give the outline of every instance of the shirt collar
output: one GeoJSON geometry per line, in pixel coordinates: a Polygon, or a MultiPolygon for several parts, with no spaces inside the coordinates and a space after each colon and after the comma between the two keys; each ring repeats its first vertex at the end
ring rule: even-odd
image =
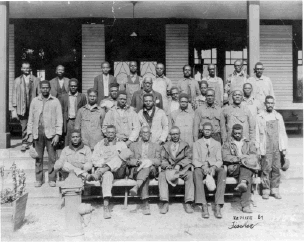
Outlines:
{"type": "Polygon", "coordinates": [[[164,80],[165,76],[164,74],[161,76],[157,76],[157,75],[154,77],[159,78],[163,78],[164,80]]]}
{"type": "Polygon", "coordinates": [[[242,71],[239,73],[237,73],[234,69],[233,75],[236,76],[242,76],[243,77],[244,76],[244,72],[242,71]]]}
{"type": "Polygon", "coordinates": [[[179,107],[180,114],[182,112],[190,113],[190,111],[188,107],[184,110],[183,110],[179,107]]]}
{"type": "Polygon", "coordinates": [[[255,74],[255,79],[256,81],[260,80],[264,80],[264,76],[262,75],[259,79],[255,74]]]}
{"type": "Polygon", "coordinates": [[[94,104],[92,107],[90,104],[86,104],[85,107],[90,110],[92,110],[96,108],[98,108],[97,104],[94,104]]]}
{"type": "Polygon", "coordinates": [[[126,110],[130,107],[127,105],[125,105],[125,107],[123,109],[121,108],[116,104],[115,106],[117,110],[118,109],[126,110]]]}
{"type": "Polygon", "coordinates": [[[241,108],[242,107],[241,103],[240,105],[235,105],[233,102],[232,107],[235,108],[241,108]]]}
{"type": "MultiPolygon", "coordinates": [[[[38,98],[39,100],[43,100],[43,98],[42,94],[39,94],[38,98]]],[[[50,93],[49,96],[47,99],[47,100],[51,99],[55,99],[54,98],[50,93]]]]}
{"type": "Polygon", "coordinates": [[[69,96],[72,96],[77,97],[78,96],[78,92],[76,92],[73,96],[69,90],[69,96]]]}
{"type": "Polygon", "coordinates": [[[69,147],[71,150],[76,151],[77,151],[83,148],[84,146],[85,145],[81,142],[79,146],[76,148],[75,149],[70,141],[69,147]]]}

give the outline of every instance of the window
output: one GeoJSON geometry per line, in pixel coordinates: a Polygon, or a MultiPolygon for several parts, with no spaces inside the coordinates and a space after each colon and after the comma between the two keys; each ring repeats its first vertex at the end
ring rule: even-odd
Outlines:
{"type": "Polygon", "coordinates": [[[303,103],[303,63],[302,32],[302,21],[294,21],[293,26],[293,102],[296,103],[303,103]]]}
{"type": "Polygon", "coordinates": [[[302,100],[303,98],[303,55],[302,50],[299,50],[298,53],[298,57],[297,74],[297,83],[296,98],[302,100]]]}
{"type": "Polygon", "coordinates": [[[244,73],[247,73],[247,48],[242,49],[244,50],[236,51],[226,51],[225,54],[225,62],[224,75],[226,79],[230,74],[232,74],[234,71],[234,62],[237,60],[242,60],[243,62],[243,69],[244,73]]]}
{"type": "Polygon", "coordinates": [[[209,64],[215,64],[216,68],[215,74],[217,75],[217,49],[215,48],[211,48],[213,49],[201,50],[198,52],[195,48],[194,51],[194,65],[195,63],[194,72],[194,76],[195,80],[201,80],[203,76],[204,77],[208,75],[208,71],[207,68],[209,64]]]}

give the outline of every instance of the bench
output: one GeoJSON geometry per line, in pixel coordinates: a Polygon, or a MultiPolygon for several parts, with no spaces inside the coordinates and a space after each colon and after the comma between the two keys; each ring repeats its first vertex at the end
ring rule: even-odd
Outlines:
{"type": "Polygon", "coordinates": [[[298,132],[302,132],[303,126],[303,110],[295,109],[279,109],[277,110],[282,116],[287,130],[287,127],[296,126],[298,131],[298,132]]]}

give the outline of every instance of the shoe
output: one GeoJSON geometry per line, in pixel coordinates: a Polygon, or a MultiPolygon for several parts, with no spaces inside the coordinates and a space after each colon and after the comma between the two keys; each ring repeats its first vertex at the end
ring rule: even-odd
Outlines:
{"type": "Polygon", "coordinates": [[[49,184],[50,187],[55,187],[56,186],[56,182],[54,181],[50,181],[49,184]]]}
{"type": "Polygon", "coordinates": [[[98,178],[96,174],[89,174],[86,178],[86,180],[90,182],[91,181],[98,181],[98,178]]]}
{"type": "Polygon", "coordinates": [[[243,193],[247,191],[247,185],[246,181],[241,181],[237,186],[235,189],[235,190],[240,192],[243,193]]]}
{"type": "Polygon", "coordinates": [[[251,206],[245,206],[247,207],[243,207],[242,210],[244,213],[252,213],[252,211],[250,207],[251,206]]]}
{"type": "Polygon", "coordinates": [[[137,196],[138,191],[138,187],[136,184],[130,191],[130,196],[135,197],[133,196],[137,196]]]}
{"type": "Polygon", "coordinates": [[[22,152],[25,152],[27,148],[27,145],[26,144],[22,144],[21,149],[22,152]]]}
{"type": "Polygon", "coordinates": [[[166,214],[168,212],[169,208],[169,203],[168,202],[164,202],[161,209],[160,210],[161,215],[162,214],[166,214]]]}
{"type": "Polygon", "coordinates": [[[215,210],[215,217],[218,218],[222,218],[221,210],[221,206],[218,204],[217,203],[215,210]]]}
{"type": "Polygon", "coordinates": [[[269,194],[264,194],[263,193],[262,198],[267,200],[268,198],[269,200],[269,194]]]}
{"type": "Polygon", "coordinates": [[[202,207],[202,217],[208,219],[206,218],[210,218],[209,217],[208,205],[207,204],[203,204],[202,207]]]}
{"type": "Polygon", "coordinates": [[[193,213],[194,211],[194,210],[191,205],[190,203],[185,203],[185,209],[186,213],[193,213]]]}
{"type": "Polygon", "coordinates": [[[271,195],[273,196],[273,197],[277,199],[282,199],[281,195],[279,193],[275,193],[271,195]]]}
{"type": "Polygon", "coordinates": [[[150,206],[148,201],[146,200],[144,201],[143,202],[143,208],[142,213],[145,215],[150,215],[151,214],[150,210],[150,206]]]}
{"type": "Polygon", "coordinates": [[[42,186],[42,182],[40,181],[36,181],[35,183],[34,181],[34,186],[37,187],[41,187],[42,186]]]}
{"type": "Polygon", "coordinates": [[[109,206],[104,206],[104,219],[110,219],[111,218],[111,214],[110,211],[109,206]]]}

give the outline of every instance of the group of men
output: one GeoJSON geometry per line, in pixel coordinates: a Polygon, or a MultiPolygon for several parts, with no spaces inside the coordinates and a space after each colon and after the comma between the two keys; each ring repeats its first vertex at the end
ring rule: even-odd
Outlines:
{"type": "Polygon", "coordinates": [[[22,75],[15,80],[12,94],[13,117],[18,117],[22,127],[23,151],[32,143],[37,153],[36,162],[36,188],[43,185],[43,148],[47,147],[49,162],[48,166],[50,186],[55,186],[57,170],[61,172],[65,178],[67,173],[73,171],[87,182],[100,180],[104,201],[104,218],[111,218],[109,206],[113,180],[127,177],[136,180],[136,185],[129,191],[132,196],[139,194],[143,202],[143,213],[149,216],[149,179],[157,178],[161,202],[160,213],[165,214],[169,208],[169,188],[176,187],[179,177],[185,181],[185,212],[193,213],[193,203],[202,205],[202,217],[209,218],[204,184],[211,184],[211,178],[216,183],[215,204],[215,217],[222,218],[221,209],[224,203],[224,196],[227,175],[238,179],[238,184],[235,189],[241,193],[242,212],[250,213],[252,175],[261,171],[263,193],[262,198],[267,200],[270,194],[277,199],[282,198],[279,192],[281,160],[286,154],[287,146],[287,136],[282,116],[274,110],[275,100],[271,80],[263,74],[263,64],[259,62],[254,67],[255,76],[250,78],[242,71],[242,61],[235,61],[235,70],[224,85],[222,79],[215,75],[215,64],[208,65],[209,75],[199,83],[191,77],[192,71],[189,65],[183,67],[184,78],[178,81],[177,86],[173,86],[171,80],[164,75],[164,65],[159,62],[156,66],[156,78],[137,76],[137,62],[129,62],[130,74],[120,83],[109,73],[111,69],[108,62],[101,63],[102,73],[94,79],[94,86],[87,91],[87,96],[78,91],[78,80],[64,78],[64,67],[60,65],[56,69],[57,77],[49,81],[42,81],[32,76],[29,62],[24,62],[21,67],[22,75]],[[57,149],[62,149],[60,157],[56,157],[57,149]]]}

